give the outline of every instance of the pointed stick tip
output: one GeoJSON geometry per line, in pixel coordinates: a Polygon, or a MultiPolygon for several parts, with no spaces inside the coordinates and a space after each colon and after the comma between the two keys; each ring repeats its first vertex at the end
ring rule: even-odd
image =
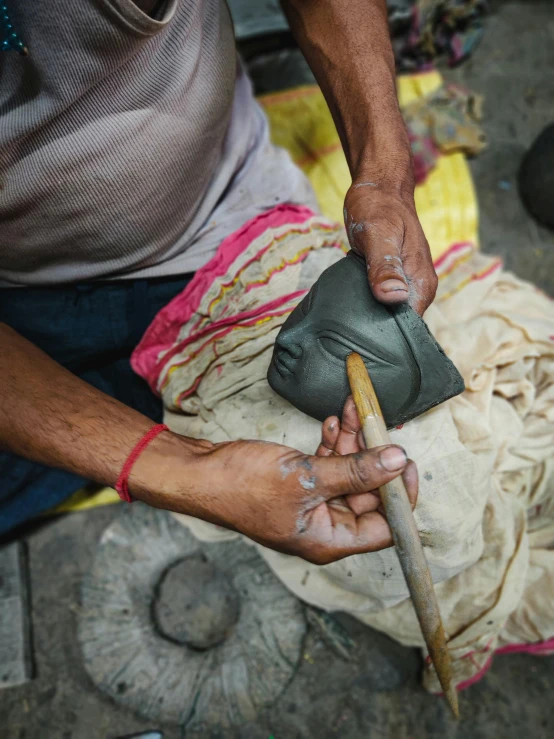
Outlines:
{"type": "Polygon", "coordinates": [[[445,696],[455,718],[458,719],[460,717],[457,691],[455,686],[451,684],[445,694],[445,696]]]}

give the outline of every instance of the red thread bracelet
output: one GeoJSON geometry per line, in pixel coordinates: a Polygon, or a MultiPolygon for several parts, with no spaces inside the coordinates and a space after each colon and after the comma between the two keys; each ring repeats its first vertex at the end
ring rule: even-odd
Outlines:
{"type": "Polygon", "coordinates": [[[152,427],[138,442],[132,450],[124,464],[116,483],[115,488],[120,498],[124,501],[129,503],[134,502],[128,489],[128,482],[130,473],[133,466],[141,454],[151,441],[155,438],[162,432],[170,429],[164,424],[159,424],[152,427]]]}

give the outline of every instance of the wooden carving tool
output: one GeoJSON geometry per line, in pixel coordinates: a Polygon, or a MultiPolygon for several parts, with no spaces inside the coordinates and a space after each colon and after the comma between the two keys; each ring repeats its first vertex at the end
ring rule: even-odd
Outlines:
{"type": "MultiPolygon", "coordinates": [[[[451,663],[442,622],[431,577],[417,529],[408,496],[401,475],[380,488],[381,497],[401,565],[428,650],[444,693],[455,717],[459,717],[458,701],[456,689],[452,682],[451,663]]],[[[390,440],[375,391],[366,368],[359,354],[353,353],[347,357],[347,372],[350,386],[367,448],[390,444],[390,440]]]]}

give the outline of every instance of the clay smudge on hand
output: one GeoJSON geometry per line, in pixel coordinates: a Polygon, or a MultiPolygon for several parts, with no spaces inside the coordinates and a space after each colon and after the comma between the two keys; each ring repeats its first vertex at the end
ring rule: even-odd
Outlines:
{"type": "Polygon", "coordinates": [[[408,287],[408,295],[409,293],[408,301],[409,305],[413,307],[418,304],[422,297],[422,289],[424,285],[425,281],[422,277],[418,279],[407,279],[408,287]]]}
{"type": "MultiPolygon", "coordinates": [[[[293,473],[297,475],[297,479],[301,487],[308,492],[316,490],[318,482],[316,474],[304,474],[303,469],[310,473],[314,470],[311,462],[308,458],[304,458],[299,461],[285,462],[281,464],[280,469],[281,475],[283,480],[293,473]]],[[[325,497],[321,495],[315,495],[311,494],[304,498],[300,505],[299,513],[297,518],[296,525],[297,533],[304,533],[307,528],[307,523],[305,519],[306,514],[325,501],[325,497]]]]}
{"type": "MultiPolygon", "coordinates": [[[[311,461],[307,458],[303,458],[299,460],[297,458],[290,462],[283,462],[280,466],[280,470],[282,479],[286,479],[291,473],[295,473],[299,472],[301,467],[311,473],[313,469],[311,461]]],[[[299,480],[307,481],[307,483],[302,485],[305,489],[312,489],[315,487],[316,479],[314,475],[307,477],[301,473],[299,480]]]]}
{"type": "Polygon", "coordinates": [[[379,184],[375,182],[366,182],[358,183],[352,186],[356,189],[363,187],[372,187],[376,188],[379,187],[379,184]]]}
{"type": "Polygon", "coordinates": [[[351,216],[346,207],[343,210],[343,216],[351,248],[354,246],[354,238],[358,233],[362,233],[376,224],[364,221],[357,221],[351,216]]]}
{"type": "Polygon", "coordinates": [[[280,466],[280,471],[282,479],[285,480],[289,475],[297,470],[297,462],[295,461],[293,462],[283,462],[280,466]]]}
{"type": "MultiPolygon", "coordinates": [[[[407,285],[409,281],[404,271],[401,258],[394,255],[383,255],[383,261],[388,263],[388,269],[390,273],[394,273],[398,279],[392,276],[387,277],[380,285],[384,292],[398,292],[409,293],[409,289],[407,285]],[[395,261],[398,263],[390,264],[395,261]]],[[[366,265],[366,269],[369,283],[373,285],[371,274],[372,264],[368,257],[366,265]]],[[[391,239],[390,240],[392,244],[395,241],[391,239]]]]}
{"type": "Polygon", "coordinates": [[[296,532],[299,534],[305,534],[308,529],[308,525],[307,516],[316,508],[320,505],[325,502],[325,497],[321,495],[312,495],[305,498],[303,502],[301,503],[299,512],[296,521],[296,532]]]}
{"type": "Polygon", "coordinates": [[[359,233],[363,233],[366,228],[365,221],[357,222],[351,217],[347,218],[349,219],[345,219],[349,241],[353,247],[355,235],[359,233]]]}
{"type": "MultiPolygon", "coordinates": [[[[317,479],[315,474],[306,475],[302,473],[297,477],[300,484],[304,490],[314,490],[317,483],[317,479]]],[[[298,466],[303,468],[307,470],[308,472],[312,472],[313,468],[310,459],[305,458],[300,461],[298,466]]]]}
{"type": "Polygon", "coordinates": [[[315,475],[308,477],[304,475],[300,475],[298,479],[299,479],[300,485],[306,490],[313,490],[316,485],[316,479],[315,475]]]}
{"type": "MultiPolygon", "coordinates": [[[[390,263],[394,263],[389,265],[391,270],[397,274],[408,283],[408,279],[405,274],[403,266],[403,262],[400,256],[387,254],[383,256],[383,261],[390,263]]],[[[384,241],[395,245],[399,252],[396,239],[392,238],[385,238],[384,241]]]]}

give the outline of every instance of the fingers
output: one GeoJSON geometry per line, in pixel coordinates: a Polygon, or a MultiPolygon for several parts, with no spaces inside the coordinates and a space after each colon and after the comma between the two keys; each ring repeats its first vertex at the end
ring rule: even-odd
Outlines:
{"type": "Polygon", "coordinates": [[[358,433],[360,430],[360,424],[357,412],[352,396],[348,396],[343,411],[339,432],[335,447],[335,453],[342,455],[357,453],[361,448],[358,439],[358,433]]]}
{"type": "Polygon", "coordinates": [[[391,305],[408,301],[410,305],[421,316],[435,298],[438,281],[431,258],[428,244],[419,225],[415,229],[417,236],[412,236],[409,232],[404,234],[400,243],[397,234],[388,237],[383,234],[384,225],[376,224],[369,235],[366,255],[370,287],[374,295],[380,302],[391,305]]]}
{"type": "MultiPolygon", "coordinates": [[[[391,249],[391,245],[383,242],[383,236],[370,238],[367,260],[368,268],[368,278],[371,289],[376,299],[385,304],[391,305],[406,302],[421,316],[435,298],[438,280],[432,261],[428,245],[422,231],[417,228],[421,241],[406,235],[400,247],[391,249]],[[410,243],[415,240],[415,244],[410,243]]],[[[396,237],[390,237],[391,243],[396,242],[396,237]]]]}
{"type": "Polygon", "coordinates": [[[423,277],[416,277],[410,281],[410,297],[409,302],[412,307],[421,317],[433,301],[437,292],[438,279],[432,264],[423,277]]]}
{"type": "Polygon", "coordinates": [[[374,552],[392,546],[393,542],[392,533],[384,515],[380,512],[368,512],[357,518],[357,527],[358,537],[357,541],[350,546],[349,554],[345,556],[367,552],[374,552]]]}
{"type": "Polygon", "coordinates": [[[405,469],[408,460],[402,447],[390,445],[343,456],[312,457],[303,459],[302,466],[309,468],[311,489],[316,491],[326,500],[343,495],[349,495],[357,493],[364,493],[375,489],[398,476],[405,469]]]}
{"type": "Polygon", "coordinates": [[[366,258],[369,284],[376,299],[385,304],[390,305],[408,302],[421,315],[433,300],[436,292],[437,280],[428,243],[418,218],[413,198],[380,188],[361,187],[365,183],[357,183],[350,188],[345,200],[345,222],[350,243],[353,249],[366,258]]]}
{"type": "MultiPolygon", "coordinates": [[[[378,510],[382,510],[382,505],[379,490],[347,495],[344,499],[349,508],[358,516],[378,510]]],[[[402,474],[412,509],[414,509],[417,501],[418,491],[418,472],[416,464],[412,460],[408,460],[407,464],[402,474]]]]}
{"type": "Polygon", "coordinates": [[[331,515],[333,528],[341,532],[340,536],[336,537],[336,543],[341,549],[340,556],[347,556],[351,554],[376,551],[391,546],[393,542],[390,528],[383,514],[377,511],[372,511],[356,517],[349,511],[332,510],[331,515]]]}
{"type": "Polygon", "coordinates": [[[379,512],[370,512],[361,516],[357,517],[349,510],[331,508],[323,504],[318,507],[311,516],[308,535],[308,540],[302,542],[301,546],[297,550],[297,555],[320,566],[352,555],[376,551],[392,545],[392,534],[384,516],[379,512]]]}
{"type": "Polygon", "coordinates": [[[353,494],[345,496],[345,500],[350,509],[358,516],[362,515],[365,513],[376,511],[381,505],[381,499],[378,491],[367,491],[369,492],[353,494]]]}
{"type": "Polygon", "coordinates": [[[344,407],[341,421],[335,416],[330,417],[325,420],[322,425],[322,437],[321,442],[316,452],[316,456],[329,456],[334,453],[341,455],[356,453],[363,447],[359,443],[359,437],[360,425],[354,402],[351,396],[349,396],[344,407]]]}
{"type": "Polygon", "coordinates": [[[335,416],[331,416],[324,421],[322,425],[322,436],[321,441],[316,451],[316,456],[324,457],[332,455],[334,452],[340,430],[340,426],[339,419],[335,416]]]}
{"type": "Polygon", "coordinates": [[[352,395],[349,395],[344,405],[341,423],[341,430],[345,431],[351,434],[356,434],[361,428],[357,411],[352,395]]]}
{"type": "MultiPolygon", "coordinates": [[[[326,564],[353,555],[377,551],[393,545],[392,533],[382,509],[379,496],[375,493],[362,493],[348,496],[348,506],[344,505],[343,498],[337,499],[337,503],[321,504],[317,506],[310,518],[310,542],[305,552],[299,551],[299,555],[319,565],[326,564]]],[[[403,477],[412,507],[416,504],[418,479],[416,464],[409,459],[404,469],[403,477]]]]}

